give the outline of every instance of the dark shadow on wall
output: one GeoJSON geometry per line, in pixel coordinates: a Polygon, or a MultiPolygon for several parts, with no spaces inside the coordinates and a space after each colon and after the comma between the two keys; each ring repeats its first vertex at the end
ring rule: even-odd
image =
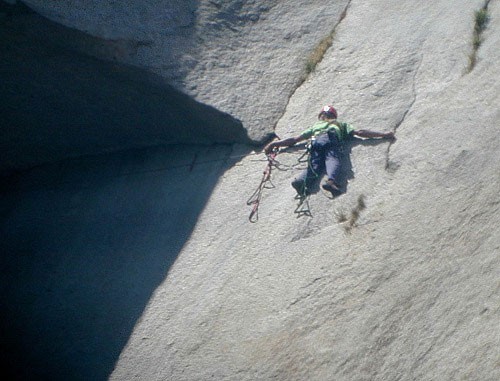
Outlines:
{"type": "Polygon", "coordinates": [[[123,47],[121,42],[102,40],[51,22],[37,15],[25,7],[8,5],[0,1],[0,74],[2,81],[0,88],[0,150],[2,154],[0,173],[27,168],[61,159],[161,144],[189,143],[193,144],[229,143],[233,142],[250,143],[247,134],[240,121],[207,105],[201,104],[165,83],[163,78],[141,69],[95,58],[81,52],[95,53],[102,56],[111,56],[123,47]]]}
{"type": "Polygon", "coordinates": [[[227,159],[232,147],[220,143],[249,142],[246,133],[239,121],[208,106],[198,103],[164,83],[161,78],[141,70],[98,60],[81,53],[75,47],[96,42],[93,38],[49,22],[23,7],[11,7],[0,1],[0,153],[0,184],[0,322],[2,374],[9,380],[106,380],[156,288],[166,279],[169,270],[188,239],[219,177],[229,166],[227,159]]]}
{"type": "Polygon", "coordinates": [[[221,174],[229,168],[228,160],[231,150],[230,145],[198,146],[177,145],[152,148],[74,159],[39,167],[19,174],[4,183],[0,195],[0,223],[1,315],[0,319],[2,372],[10,380],[106,380],[111,373],[136,324],[158,286],[167,279],[167,274],[192,232],[197,220],[221,174]]]}

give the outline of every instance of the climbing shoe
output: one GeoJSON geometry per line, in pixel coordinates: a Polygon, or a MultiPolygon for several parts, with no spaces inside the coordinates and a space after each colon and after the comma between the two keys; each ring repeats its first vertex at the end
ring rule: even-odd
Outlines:
{"type": "Polygon", "coordinates": [[[341,190],[338,185],[336,185],[334,181],[330,179],[326,181],[322,186],[323,189],[332,193],[333,194],[337,194],[341,193],[341,190]]]}

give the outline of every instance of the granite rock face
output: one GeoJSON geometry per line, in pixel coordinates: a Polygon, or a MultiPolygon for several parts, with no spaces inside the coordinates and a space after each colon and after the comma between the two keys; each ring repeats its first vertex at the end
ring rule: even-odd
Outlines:
{"type": "MultiPolygon", "coordinates": [[[[395,132],[397,141],[352,140],[344,152],[343,186],[346,192],[333,200],[320,189],[309,197],[310,217],[293,214],[297,204],[290,182],[303,166],[296,164],[303,149],[289,149],[277,155],[283,171],[272,171],[273,189],[264,189],[257,223],[249,224],[247,200],[260,182],[266,162],[263,154],[244,144],[161,148],[84,158],[27,172],[3,190],[1,233],[8,238],[3,245],[3,324],[9,356],[25,366],[12,367],[18,374],[56,379],[169,380],[416,380],[500,380],[500,138],[497,131],[500,120],[500,1],[438,0],[425,7],[414,1],[378,0],[352,0],[341,5],[326,29],[335,31],[332,45],[314,71],[281,107],[275,133],[281,137],[294,136],[313,123],[322,104],[333,103],[339,110],[339,119],[351,122],[356,128],[395,132]],[[489,17],[472,69],[468,60],[473,52],[474,12],[485,6],[489,17]]],[[[268,16],[293,2],[269,2],[269,9],[260,9],[258,2],[213,2],[186,2],[169,16],[179,28],[192,24],[191,12],[213,6],[238,25],[238,15],[258,13],[243,24],[266,22],[268,16]]],[[[100,23],[88,20],[30,1],[48,16],[97,35],[100,23]]],[[[202,102],[208,90],[200,82],[191,95],[202,102]]],[[[300,7],[303,19],[314,19],[317,9],[300,7]]],[[[245,119],[221,106],[222,95],[213,105],[239,119],[245,119]]],[[[142,30],[129,18],[123,31],[142,30]]],[[[290,89],[300,81],[301,73],[290,74],[290,89]]],[[[291,29],[300,30],[303,25],[289,16],[291,29]]],[[[67,3],[75,13],[80,9],[77,1],[67,3]]],[[[256,87],[262,79],[259,72],[253,72],[256,87]]],[[[181,79],[191,78],[189,68],[181,79]]],[[[228,67],[229,76],[238,74],[228,67]]]]}
{"type": "Polygon", "coordinates": [[[247,143],[252,142],[241,122],[209,105],[198,102],[167,83],[165,79],[146,69],[118,63],[114,57],[124,51],[136,51],[139,45],[126,41],[112,41],[92,36],[49,21],[23,6],[6,5],[2,2],[0,8],[1,55],[0,70],[3,80],[0,92],[2,99],[0,106],[0,149],[2,153],[0,173],[23,170],[35,166],[71,158],[168,144],[180,144],[247,143]]]}
{"type": "MultiPolygon", "coordinates": [[[[355,142],[350,148],[350,178],[345,195],[331,201],[320,191],[309,198],[312,217],[295,218],[293,211],[297,203],[289,184],[295,171],[273,172],[275,189],[264,192],[257,225],[245,222],[244,198],[258,184],[263,163],[246,158],[222,178],[196,226],[195,232],[163,284],[159,287],[117,364],[112,379],[241,379],[383,380],[400,379],[497,379],[500,375],[499,359],[500,321],[500,234],[497,227],[500,221],[500,172],[498,126],[500,99],[498,53],[492,47],[499,42],[500,3],[490,2],[491,20],[478,53],[478,64],[467,74],[475,12],[483,3],[438,1],[428,8],[412,1],[352,1],[343,22],[337,27],[334,43],[313,75],[295,93],[277,127],[278,136],[295,136],[313,122],[322,103],[336,103],[342,120],[351,121],[356,127],[395,132],[398,140],[394,144],[355,142]]],[[[281,164],[293,165],[301,152],[290,151],[279,155],[281,164]]]]}
{"type": "Polygon", "coordinates": [[[242,122],[252,140],[260,142],[268,138],[295,88],[304,74],[307,57],[321,39],[329,34],[341,17],[349,2],[345,0],[332,2],[327,0],[301,1],[256,0],[252,1],[231,0],[227,1],[211,0],[190,1],[155,0],[115,2],[94,0],[90,1],[70,0],[51,2],[40,0],[27,0],[26,4],[50,19],[65,25],[104,39],[120,42],[123,47],[108,58],[146,68],[166,79],[171,84],[197,101],[211,106],[234,117],[242,122]]]}

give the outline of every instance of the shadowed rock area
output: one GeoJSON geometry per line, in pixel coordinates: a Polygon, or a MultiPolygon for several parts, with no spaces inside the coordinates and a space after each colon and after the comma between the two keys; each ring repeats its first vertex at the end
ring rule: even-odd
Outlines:
{"type": "Polygon", "coordinates": [[[119,41],[107,41],[58,25],[39,16],[23,6],[9,6],[2,2],[0,10],[3,16],[0,21],[1,53],[0,71],[2,78],[0,113],[0,147],[2,151],[1,172],[30,168],[34,166],[67,158],[155,145],[180,143],[195,144],[229,143],[250,141],[240,121],[209,106],[197,102],[166,83],[165,79],[139,68],[93,58],[90,54],[111,59],[125,46],[119,41]]]}
{"type": "Polygon", "coordinates": [[[177,146],[153,148],[68,160],[64,162],[40,167],[24,173],[2,190],[0,231],[2,237],[0,267],[2,272],[1,287],[2,293],[0,327],[2,335],[2,372],[11,379],[82,380],[103,380],[107,378],[155,289],[161,284],[189,236],[220,174],[226,169],[230,146],[204,147],[177,146]]]}
{"type": "Polygon", "coordinates": [[[94,0],[68,0],[53,2],[42,0],[29,0],[25,2],[43,15],[57,22],[101,38],[120,41],[123,49],[114,54],[117,61],[145,68],[164,78],[177,89],[199,102],[209,105],[240,120],[253,141],[262,142],[269,138],[289,99],[304,76],[306,63],[309,56],[319,41],[330,33],[339,20],[349,1],[316,0],[312,1],[292,0],[287,1],[271,0],[242,1],[238,0],[189,0],[183,1],[161,0],[126,1],[94,0]]]}
{"type": "MultiPolygon", "coordinates": [[[[304,18],[333,32],[330,46],[306,79],[301,71],[273,76],[273,81],[299,84],[279,110],[275,132],[279,137],[296,136],[315,121],[321,105],[332,102],[339,111],[339,119],[353,123],[356,128],[395,132],[397,141],[352,140],[344,151],[343,194],[333,200],[319,188],[308,198],[311,215],[297,218],[295,192],[289,183],[305,166],[297,163],[304,147],[283,150],[277,157],[283,170],[272,170],[273,188],[263,189],[258,223],[249,224],[247,200],[259,183],[266,164],[265,156],[243,144],[200,146],[170,145],[65,160],[20,173],[3,186],[0,206],[2,246],[1,270],[3,358],[8,360],[9,375],[22,379],[202,380],[500,380],[500,140],[497,129],[500,122],[500,1],[437,0],[430,6],[407,0],[353,0],[335,4],[334,18],[316,18],[323,2],[312,1],[302,9],[293,1],[235,1],[149,2],[142,15],[158,27],[169,13],[172,28],[165,31],[166,40],[195,36],[206,27],[215,47],[220,41],[211,32],[221,29],[228,42],[216,50],[206,49],[177,78],[191,78],[192,69],[207,62],[203,87],[213,83],[214,106],[223,98],[237,99],[249,89],[219,87],[223,72],[238,78],[238,58],[252,45],[265,54],[251,58],[263,65],[284,52],[298,53],[284,42],[283,51],[265,50],[258,32],[277,37],[265,22],[273,13],[290,20],[289,30],[302,30],[304,18]],[[475,12],[485,8],[489,17],[478,48],[474,48],[475,12]],[[248,37],[240,52],[230,34],[248,37]],[[242,21],[242,9],[257,16],[242,21]],[[475,50],[475,66],[470,70],[470,56],[475,50]],[[209,52],[222,54],[206,62],[209,52]],[[218,60],[230,67],[208,65],[218,60]],[[152,8],[163,17],[153,18],[152,8]]],[[[155,42],[140,54],[166,54],[158,38],[160,29],[148,30],[135,5],[93,1],[85,8],[75,0],[46,4],[29,0],[45,15],[99,35],[99,22],[107,19],[100,32],[113,40],[125,35],[155,42]]],[[[276,82],[270,82],[259,91],[251,85],[256,96],[276,97],[276,82]]],[[[242,114],[260,116],[252,104],[237,103],[242,114]]],[[[244,79],[261,84],[262,71],[250,71],[244,79]]],[[[324,34],[306,34],[319,44],[324,34]]]]}

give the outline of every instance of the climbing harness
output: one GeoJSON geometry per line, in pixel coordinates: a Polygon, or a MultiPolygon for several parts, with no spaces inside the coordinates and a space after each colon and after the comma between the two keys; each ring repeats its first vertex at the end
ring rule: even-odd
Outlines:
{"type": "MultiPolygon", "coordinates": [[[[292,185],[297,191],[295,198],[299,202],[294,211],[297,217],[304,216],[312,217],[312,214],[309,202],[311,192],[308,188],[312,181],[318,180],[321,175],[314,167],[311,160],[321,159],[326,160],[320,156],[311,158],[311,153],[315,152],[316,155],[325,155],[324,151],[329,143],[328,149],[333,149],[338,150],[335,155],[344,155],[344,141],[348,137],[347,124],[335,120],[331,120],[320,126],[316,127],[314,126],[300,136],[313,136],[306,146],[305,152],[297,159],[298,163],[287,168],[294,167],[301,164],[307,163],[307,172],[294,181],[292,185]],[[328,143],[322,138],[321,142],[316,140],[316,134],[328,134],[328,143]],[[335,141],[333,138],[330,134],[335,134],[335,141]]],[[[272,167],[284,170],[276,160],[276,156],[279,151],[275,148],[267,157],[268,162],[261,181],[257,189],[247,201],[247,205],[252,205],[253,207],[249,217],[250,222],[258,222],[258,210],[262,196],[263,189],[270,188],[275,188],[270,179],[272,167]]],[[[328,115],[336,119],[337,113],[333,106],[324,106],[319,116],[328,115]]]]}
{"type": "Polygon", "coordinates": [[[279,169],[281,168],[281,164],[275,159],[278,153],[278,149],[274,149],[271,153],[266,155],[267,157],[267,164],[263,172],[263,176],[261,182],[257,188],[247,201],[247,205],[252,206],[252,210],[249,216],[249,222],[254,223],[258,221],[258,211],[262,195],[264,189],[271,189],[275,187],[271,180],[271,172],[273,167],[279,169]]]}
{"type": "Polygon", "coordinates": [[[309,140],[305,147],[305,151],[304,152],[297,160],[299,164],[305,163],[307,162],[308,164],[309,160],[309,155],[311,151],[312,145],[312,140],[313,139],[309,140]]]}
{"type": "MultiPolygon", "coordinates": [[[[298,216],[296,217],[307,216],[312,217],[312,213],[310,208],[309,201],[310,194],[307,188],[307,183],[311,180],[316,181],[320,177],[320,173],[317,173],[314,169],[311,162],[311,154],[316,138],[314,135],[309,141],[306,146],[306,150],[298,159],[298,163],[307,163],[307,166],[311,175],[310,177],[306,177],[303,188],[301,190],[296,196],[295,199],[298,200],[298,204],[294,212],[298,216]]],[[[345,150],[344,147],[344,141],[347,136],[346,125],[334,123],[339,127],[342,138],[339,143],[338,148],[339,154],[343,155],[345,150]]],[[[325,196],[329,199],[331,197],[325,196]]]]}
{"type": "MultiPolygon", "coordinates": [[[[299,165],[308,163],[306,164],[312,174],[314,180],[319,178],[320,174],[315,171],[311,163],[311,153],[314,142],[314,136],[308,143],[304,152],[297,160],[297,164],[293,165],[284,165],[275,159],[280,150],[274,149],[271,153],[267,155],[267,162],[260,184],[247,201],[247,205],[253,207],[249,216],[249,221],[253,223],[258,222],[258,212],[262,195],[264,189],[271,189],[275,187],[271,180],[271,173],[273,168],[284,171],[294,168],[299,165]]],[[[309,201],[310,197],[309,191],[307,187],[308,179],[306,178],[304,185],[295,197],[298,202],[294,212],[298,217],[305,216],[312,217],[312,214],[309,201]]],[[[344,147],[340,146],[341,153],[344,147]]]]}

